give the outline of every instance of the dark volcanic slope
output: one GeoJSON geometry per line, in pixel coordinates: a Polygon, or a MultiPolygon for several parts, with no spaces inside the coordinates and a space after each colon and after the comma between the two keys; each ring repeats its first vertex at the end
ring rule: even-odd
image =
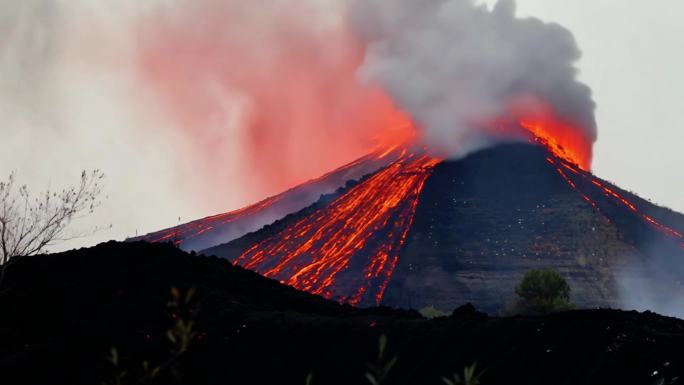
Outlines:
{"type": "MultiPolygon", "coordinates": [[[[546,160],[548,154],[543,148],[523,145],[509,145],[483,151],[460,161],[442,163],[436,167],[422,192],[414,223],[383,302],[387,304],[420,308],[432,305],[446,310],[464,302],[472,302],[491,312],[499,310],[512,295],[515,285],[526,271],[535,268],[553,268],[565,276],[573,290],[573,300],[581,307],[618,306],[618,274],[645,275],[640,263],[648,258],[656,241],[667,238],[629,210],[607,198],[592,184],[567,171],[581,190],[598,206],[593,208],[546,160]]],[[[684,229],[684,221],[681,215],[666,217],[655,208],[630,194],[629,198],[661,220],[684,229]]],[[[680,257],[684,256],[677,243],[664,240],[664,244],[680,257]]],[[[684,268],[684,258],[678,264],[684,268]]],[[[589,175],[592,180],[603,182],[589,175]]]]}
{"type": "MultiPolygon", "coordinates": [[[[515,284],[526,271],[533,268],[554,268],[565,276],[573,289],[573,300],[582,307],[618,306],[620,282],[628,281],[636,285],[659,285],[659,292],[671,293],[665,297],[674,298],[683,292],[679,282],[684,280],[684,238],[671,236],[644,219],[645,214],[662,225],[684,230],[684,216],[656,206],[582,171],[565,168],[542,147],[520,144],[509,144],[479,152],[459,161],[447,161],[436,166],[420,194],[414,220],[382,300],[382,304],[410,308],[436,307],[447,311],[468,301],[492,314],[501,310],[513,295],[515,284]],[[604,186],[637,206],[638,213],[598,186],[604,186]]],[[[271,237],[331,201],[327,200],[237,240],[204,251],[233,260],[252,245],[271,237]]],[[[386,235],[380,232],[374,238],[380,241],[386,235]]]]}
{"type": "Polygon", "coordinates": [[[170,347],[164,334],[172,323],[166,303],[170,286],[197,288],[194,303],[197,336],[186,353],[173,363],[179,377],[163,372],[152,384],[205,384],[254,383],[301,384],[309,372],[314,374],[313,384],[364,384],[365,363],[375,361],[378,335],[388,335],[387,357],[398,356],[397,366],[390,372],[386,384],[442,384],[441,377],[459,370],[475,361],[486,370],[482,384],[682,384],[684,360],[680,350],[684,342],[684,321],[646,313],[603,310],[571,312],[536,318],[491,318],[468,307],[460,308],[450,317],[428,321],[418,317],[416,313],[373,308],[355,309],[299,292],[218,259],[192,256],[166,245],[138,243],[108,243],[89,249],[23,259],[10,267],[0,298],[0,370],[3,384],[99,384],[126,369],[125,384],[139,383],[140,368],[144,359],[155,365],[168,360],[170,347]],[[120,352],[121,369],[113,372],[105,358],[112,345],[120,352]]]}
{"type": "Polygon", "coordinates": [[[626,263],[625,259],[638,256],[638,252],[624,241],[616,228],[568,185],[554,168],[546,161],[547,152],[542,148],[519,145],[486,150],[461,161],[443,163],[437,166],[423,190],[413,226],[383,302],[395,305],[407,304],[419,308],[430,306],[445,309],[470,301],[489,311],[498,311],[514,293],[514,287],[524,273],[533,268],[554,268],[567,278],[573,290],[574,299],[581,306],[603,306],[613,304],[616,296],[613,290],[611,268],[626,263]]]}

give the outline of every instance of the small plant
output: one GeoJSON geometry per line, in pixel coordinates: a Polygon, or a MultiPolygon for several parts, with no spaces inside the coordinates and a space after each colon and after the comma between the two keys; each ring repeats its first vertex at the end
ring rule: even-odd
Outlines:
{"type": "Polygon", "coordinates": [[[575,306],[569,302],[571,288],[559,273],[552,270],[531,270],[525,274],[515,290],[517,297],[514,307],[513,312],[520,314],[546,314],[557,311],[571,310],[575,306]]]}
{"type": "Polygon", "coordinates": [[[384,383],[390,371],[396,363],[398,358],[396,356],[386,362],[384,358],[387,344],[387,338],[384,334],[379,337],[378,348],[378,356],[376,364],[369,363],[367,364],[368,368],[368,372],[366,373],[366,377],[371,385],[380,385],[384,383]]]}
{"type": "MultiPolygon", "coordinates": [[[[100,197],[103,190],[102,182],[105,175],[97,169],[89,173],[82,171],[79,184],[57,191],[49,189],[37,195],[31,194],[27,186],[17,186],[15,182],[15,173],[10,174],[8,180],[0,180],[0,289],[4,279],[7,268],[19,258],[42,253],[50,246],[61,241],[77,238],[80,236],[67,234],[66,230],[73,221],[93,213],[100,204],[100,197]]],[[[99,231],[96,227],[93,232],[99,231]]]]}
{"type": "Polygon", "coordinates": [[[109,380],[103,382],[103,385],[123,385],[123,380],[127,373],[127,371],[120,368],[120,364],[118,350],[113,347],[110,349],[110,353],[106,360],[111,364],[113,368],[116,372],[116,374],[112,376],[109,380]]]}
{"type": "Polygon", "coordinates": [[[196,334],[193,330],[194,326],[194,320],[188,315],[184,315],[181,313],[188,313],[195,291],[192,287],[183,294],[174,286],[171,290],[172,297],[168,304],[172,317],[176,321],[173,327],[168,330],[166,334],[168,339],[174,347],[172,354],[179,355],[185,353],[196,334]]]}
{"type": "Polygon", "coordinates": [[[312,385],[313,377],[313,373],[310,373],[306,376],[305,381],[305,385],[312,385]]]}
{"type": "Polygon", "coordinates": [[[115,375],[103,382],[103,385],[121,385],[125,383],[136,384],[148,383],[154,380],[163,372],[169,372],[174,376],[179,377],[174,366],[187,351],[196,336],[194,329],[194,312],[193,299],[195,290],[191,288],[184,292],[172,286],[171,291],[171,297],[167,305],[170,316],[174,323],[166,332],[167,339],[171,345],[169,356],[159,364],[152,364],[147,359],[141,363],[142,374],[138,376],[131,375],[129,371],[122,368],[120,363],[118,350],[113,346],[107,359],[115,371],[115,375]]]}
{"type": "Polygon", "coordinates": [[[479,385],[481,376],[484,374],[484,371],[477,372],[477,363],[473,363],[473,364],[464,368],[462,377],[458,373],[454,373],[451,378],[443,377],[443,382],[448,385],[479,385]]]}

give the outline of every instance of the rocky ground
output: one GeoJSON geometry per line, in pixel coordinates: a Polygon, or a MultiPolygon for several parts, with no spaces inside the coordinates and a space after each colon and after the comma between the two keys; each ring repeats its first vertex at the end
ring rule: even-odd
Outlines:
{"type": "Polygon", "coordinates": [[[490,317],[469,306],[458,307],[451,316],[428,320],[413,311],[384,308],[357,309],[300,292],[216,258],[191,255],[167,245],[110,242],[96,247],[58,254],[23,258],[10,267],[0,292],[0,371],[3,384],[92,384],[109,383],[208,384],[253,383],[304,384],[310,374],[310,384],[367,384],[368,363],[377,363],[379,337],[386,334],[388,343],[381,365],[397,356],[397,361],[388,374],[385,384],[442,384],[442,378],[476,362],[482,384],[684,384],[684,321],[655,314],[607,310],[580,310],[541,317],[490,317]],[[179,288],[178,303],[169,302],[171,287],[179,288]],[[184,334],[177,321],[194,322],[190,331],[184,334]],[[118,354],[116,368],[108,359],[114,346],[118,354]],[[191,337],[187,350],[177,342],[184,335],[191,337]],[[195,293],[185,305],[188,288],[195,288],[195,293]],[[177,341],[171,342],[167,330],[177,341]]]}

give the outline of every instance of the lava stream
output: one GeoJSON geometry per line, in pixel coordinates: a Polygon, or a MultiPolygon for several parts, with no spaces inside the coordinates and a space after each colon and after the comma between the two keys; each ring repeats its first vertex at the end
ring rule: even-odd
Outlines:
{"type": "MultiPolygon", "coordinates": [[[[646,222],[662,233],[680,241],[684,239],[684,234],[657,221],[650,216],[640,211],[638,207],[632,202],[611,188],[607,186],[592,175],[580,169],[577,165],[561,160],[555,161],[551,158],[546,158],[556,169],[563,178],[571,187],[577,191],[596,209],[598,209],[597,204],[588,197],[588,195],[581,191],[563,169],[581,177],[588,181],[602,192],[606,196],[611,198],[619,204],[623,205],[632,212],[640,217],[646,222]]],[[[684,243],[680,246],[684,249],[684,243]]]]}
{"type": "Polygon", "coordinates": [[[349,173],[356,168],[360,169],[367,165],[382,162],[388,164],[402,155],[410,142],[410,131],[402,126],[403,131],[398,129],[392,131],[396,137],[393,143],[386,140],[379,145],[369,154],[312,180],[303,183],[281,194],[267,198],[244,208],[208,217],[146,235],[140,238],[150,242],[173,242],[176,246],[181,246],[188,241],[206,233],[246,217],[262,212],[287,199],[287,194],[294,189],[303,189],[319,183],[325,184],[335,174],[342,174],[349,173]]]}
{"type": "Polygon", "coordinates": [[[579,189],[576,184],[572,181],[553,158],[547,156],[547,161],[553,166],[563,179],[576,191],[581,195],[583,199],[589,203],[594,209],[599,210],[597,205],[591,198],[581,191],[579,189]]]}
{"type": "Polygon", "coordinates": [[[593,139],[587,130],[558,114],[550,104],[539,99],[535,99],[535,108],[528,108],[512,107],[511,114],[520,127],[530,135],[532,140],[544,146],[557,157],[575,165],[586,171],[590,171],[593,152],[593,139]]]}
{"type": "Polygon", "coordinates": [[[398,254],[412,223],[420,192],[432,169],[441,160],[425,155],[407,154],[351,189],[328,206],[305,217],[274,236],[254,245],[237,258],[236,263],[299,289],[355,304],[363,303],[374,304],[379,303],[398,260],[398,254]],[[342,286],[338,280],[352,266],[363,267],[364,276],[352,277],[350,285],[342,286]]]}

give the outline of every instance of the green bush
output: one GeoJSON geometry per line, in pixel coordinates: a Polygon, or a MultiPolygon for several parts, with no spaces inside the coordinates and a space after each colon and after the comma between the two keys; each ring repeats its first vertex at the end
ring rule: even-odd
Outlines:
{"type": "Polygon", "coordinates": [[[535,270],[530,271],[525,274],[515,290],[517,296],[514,307],[513,312],[519,314],[547,314],[553,312],[573,309],[574,305],[569,302],[571,288],[563,277],[558,273],[552,270],[535,270]]]}

